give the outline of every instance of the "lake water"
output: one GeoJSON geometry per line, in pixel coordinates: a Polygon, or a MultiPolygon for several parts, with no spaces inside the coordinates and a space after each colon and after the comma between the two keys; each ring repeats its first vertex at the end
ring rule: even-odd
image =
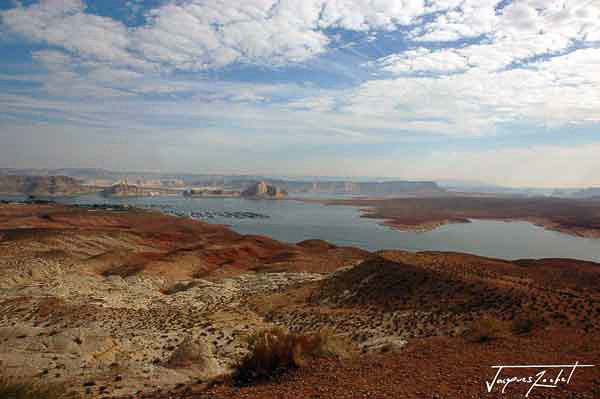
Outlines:
{"type": "Polygon", "coordinates": [[[507,259],[564,257],[600,262],[600,239],[581,238],[547,230],[526,222],[509,222],[482,220],[475,220],[471,223],[445,225],[433,231],[421,233],[397,231],[379,224],[376,220],[361,218],[357,207],[329,206],[292,200],[250,200],[239,198],[196,198],[174,197],[104,198],[97,195],[54,199],[58,202],[85,204],[103,203],[116,204],[128,204],[141,207],[152,207],[165,211],[189,213],[194,212],[203,221],[229,225],[238,233],[265,235],[281,241],[296,242],[308,239],[322,239],[338,245],[361,247],[368,250],[391,249],[453,251],[507,259]],[[252,217],[253,214],[269,217],[252,217]],[[238,212],[247,212],[246,216],[238,212]]]}

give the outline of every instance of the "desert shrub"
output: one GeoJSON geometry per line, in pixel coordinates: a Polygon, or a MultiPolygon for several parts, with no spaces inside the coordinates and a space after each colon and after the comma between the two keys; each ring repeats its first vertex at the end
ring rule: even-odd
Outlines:
{"type": "Polygon", "coordinates": [[[107,277],[115,275],[124,278],[136,275],[145,270],[145,265],[142,263],[138,263],[136,264],[125,264],[116,266],[102,272],[102,277],[107,277]]]}
{"type": "Polygon", "coordinates": [[[519,335],[523,335],[531,333],[536,323],[532,318],[528,317],[519,317],[512,322],[511,328],[512,332],[519,335]]]}
{"type": "Polygon", "coordinates": [[[282,328],[272,328],[272,329],[260,331],[248,337],[249,352],[236,366],[233,376],[233,380],[236,385],[246,385],[256,381],[268,379],[291,369],[304,366],[310,358],[316,358],[326,356],[340,356],[346,354],[345,344],[327,331],[307,334],[292,333],[282,328]]]}
{"type": "Polygon", "coordinates": [[[73,394],[69,394],[64,386],[57,384],[44,384],[36,381],[28,380],[17,380],[5,378],[0,378],[0,399],[62,399],[73,398],[73,394]]]}
{"type": "Polygon", "coordinates": [[[503,322],[489,315],[486,315],[473,322],[469,330],[467,330],[467,335],[473,342],[485,342],[497,339],[501,337],[505,330],[505,326],[503,322]]]}
{"type": "Polygon", "coordinates": [[[192,281],[188,282],[178,282],[172,285],[163,287],[161,290],[162,293],[166,295],[171,295],[176,294],[180,292],[186,291],[198,285],[198,282],[192,281]]]}

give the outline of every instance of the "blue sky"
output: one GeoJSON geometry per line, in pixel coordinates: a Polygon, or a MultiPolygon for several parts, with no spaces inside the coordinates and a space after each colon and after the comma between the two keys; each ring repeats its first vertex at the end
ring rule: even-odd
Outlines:
{"type": "Polygon", "coordinates": [[[405,179],[467,179],[506,185],[558,187],[600,185],[600,2],[593,0],[168,0],[58,0],[26,1],[0,0],[0,167],[100,167],[112,169],[296,175],[399,177],[405,179]]]}

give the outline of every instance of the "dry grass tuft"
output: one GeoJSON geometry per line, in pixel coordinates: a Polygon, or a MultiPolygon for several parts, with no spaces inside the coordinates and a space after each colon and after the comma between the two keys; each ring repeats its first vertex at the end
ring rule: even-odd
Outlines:
{"type": "Polygon", "coordinates": [[[233,377],[234,383],[238,385],[247,385],[260,380],[265,380],[289,370],[305,366],[309,359],[327,356],[347,356],[347,346],[343,341],[335,337],[328,331],[324,330],[316,333],[306,334],[299,334],[290,332],[282,328],[274,328],[267,330],[260,331],[248,337],[250,352],[240,361],[235,370],[233,377]]]}
{"type": "Polygon", "coordinates": [[[467,332],[467,337],[474,342],[486,342],[500,338],[506,333],[506,325],[500,320],[488,315],[484,315],[472,324],[470,329],[467,332]]]}
{"type": "Polygon", "coordinates": [[[526,335],[531,333],[536,325],[540,322],[529,317],[519,317],[512,322],[511,329],[514,334],[519,335],[526,335]]]}

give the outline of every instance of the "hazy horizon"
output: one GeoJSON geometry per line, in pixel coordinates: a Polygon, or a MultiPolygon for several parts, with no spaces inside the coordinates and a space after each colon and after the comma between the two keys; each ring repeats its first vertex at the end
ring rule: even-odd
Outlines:
{"type": "Polygon", "coordinates": [[[282,1],[154,0],[11,0],[0,2],[0,160],[10,168],[102,168],[110,170],[156,170],[208,174],[374,177],[410,180],[465,180],[509,187],[569,188],[600,186],[600,3],[582,0],[424,0],[398,1],[338,0],[282,1]]]}
{"type": "Polygon", "coordinates": [[[160,175],[164,177],[171,176],[195,176],[218,177],[237,177],[275,179],[302,181],[322,181],[320,182],[335,181],[374,182],[397,181],[409,181],[416,182],[429,181],[434,182],[443,187],[491,189],[538,190],[569,189],[577,189],[596,188],[597,186],[513,186],[495,184],[480,180],[454,179],[407,179],[394,176],[335,176],[319,175],[267,174],[243,172],[229,173],[211,173],[176,170],[171,171],[151,170],[120,170],[100,168],[75,167],[39,168],[24,168],[4,167],[0,166],[0,176],[3,171],[9,170],[18,172],[29,171],[52,172],[56,171],[67,170],[74,172],[78,170],[94,170],[107,172],[117,174],[151,177],[153,175],[160,175]]]}

